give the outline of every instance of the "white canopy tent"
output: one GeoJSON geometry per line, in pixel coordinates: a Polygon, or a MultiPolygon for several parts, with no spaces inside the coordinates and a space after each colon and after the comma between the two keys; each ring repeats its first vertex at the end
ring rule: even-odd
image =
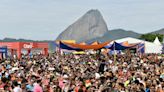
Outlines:
{"type": "Polygon", "coordinates": [[[142,40],[135,38],[129,37],[125,37],[127,38],[124,38],[116,40],[116,42],[120,43],[123,42],[127,41],[129,44],[142,43],[146,44],[145,45],[145,53],[162,53],[162,45],[157,44],[150,42],[142,40]]]}
{"type": "Polygon", "coordinates": [[[154,44],[158,45],[162,45],[159,40],[157,36],[154,41],[154,44]]]}

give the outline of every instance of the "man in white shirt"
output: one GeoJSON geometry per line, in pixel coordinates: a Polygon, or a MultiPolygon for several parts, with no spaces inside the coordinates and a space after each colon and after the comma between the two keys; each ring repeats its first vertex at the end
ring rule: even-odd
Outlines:
{"type": "Polygon", "coordinates": [[[14,87],[13,92],[22,92],[22,90],[18,84],[18,82],[17,81],[13,81],[13,85],[14,87]]]}

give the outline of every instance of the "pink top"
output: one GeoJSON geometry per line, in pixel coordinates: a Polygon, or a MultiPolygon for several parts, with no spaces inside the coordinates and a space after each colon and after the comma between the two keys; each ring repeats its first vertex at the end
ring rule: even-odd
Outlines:
{"type": "Polygon", "coordinates": [[[63,89],[64,87],[63,79],[60,79],[59,82],[59,87],[63,89]]]}
{"type": "Polygon", "coordinates": [[[47,85],[45,86],[49,85],[49,80],[47,79],[45,79],[42,81],[43,85],[47,85]]]}
{"type": "Polygon", "coordinates": [[[43,91],[42,87],[38,84],[37,83],[34,87],[34,88],[33,92],[43,92],[43,91]]]}

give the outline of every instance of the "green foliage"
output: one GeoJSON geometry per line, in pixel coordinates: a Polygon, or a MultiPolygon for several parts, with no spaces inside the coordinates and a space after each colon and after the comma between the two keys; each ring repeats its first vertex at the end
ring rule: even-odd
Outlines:
{"type": "Polygon", "coordinates": [[[163,39],[164,35],[162,34],[152,34],[148,33],[150,34],[144,34],[140,36],[140,39],[145,39],[143,40],[153,42],[154,41],[156,37],[158,37],[160,42],[163,42],[163,39]]]}

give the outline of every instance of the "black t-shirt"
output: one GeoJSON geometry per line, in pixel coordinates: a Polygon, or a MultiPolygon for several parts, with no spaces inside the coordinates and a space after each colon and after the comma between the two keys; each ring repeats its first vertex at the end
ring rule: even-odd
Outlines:
{"type": "Polygon", "coordinates": [[[105,63],[103,62],[102,62],[99,67],[99,72],[104,72],[105,63]]]}
{"type": "Polygon", "coordinates": [[[3,83],[6,83],[8,79],[6,77],[2,77],[1,80],[3,83]]]}

